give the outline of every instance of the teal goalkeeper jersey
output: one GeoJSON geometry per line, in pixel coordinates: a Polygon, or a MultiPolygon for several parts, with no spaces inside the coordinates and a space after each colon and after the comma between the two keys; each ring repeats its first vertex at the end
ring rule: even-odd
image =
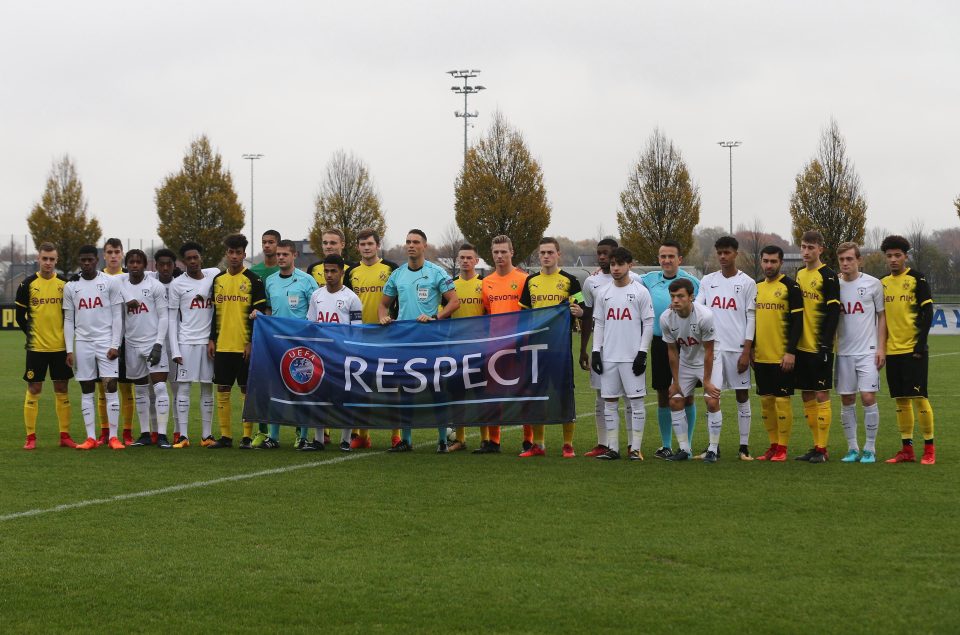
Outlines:
{"type": "Polygon", "coordinates": [[[651,296],[655,316],[653,330],[653,336],[662,336],[659,318],[670,305],[671,301],[668,288],[671,282],[678,277],[688,278],[692,281],[694,289],[693,297],[696,297],[699,287],[699,279],[679,268],[677,275],[673,278],[665,278],[662,270],[650,272],[642,276],[642,281],[649,291],[651,296]]]}
{"type": "Polygon", "coordinates": [[[441,267],[427,260],[420,269],[412,270],[405,264],[394,270],[387,281],[383,291],[385,295],[398,298],[399,306],[398,320],[415,320],[421,315],[436,317],[444,293],[456,288],[450,275],[441,267]]]}
{"type": "Polygon", "coordinates": [[[292,275],[284,276],[278,271],[269,276],[266,280],[266,295],[272,310],[272,315],[281,317],[306,319],[310,299],[312,295],[319,287],[317,283],[312,276],[295,268],[292,275]]]}

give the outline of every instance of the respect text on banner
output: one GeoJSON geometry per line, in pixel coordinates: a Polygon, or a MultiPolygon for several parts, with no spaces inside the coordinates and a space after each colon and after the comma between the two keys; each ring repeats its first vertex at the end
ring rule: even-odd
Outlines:
{"type": "Polygon", "coordinates": [[[573,379],[569,306],[565,304],[554,307],[497,315],[428,322],[402,321],[385,326],[374,325],[350,326],[262,316],[255,320],[249,382],[243,417],[248,421],[317,427],[358,428],[434,427],[451,424],[478,425],[483,424],[562,423],[574,420],[573,379]]]}

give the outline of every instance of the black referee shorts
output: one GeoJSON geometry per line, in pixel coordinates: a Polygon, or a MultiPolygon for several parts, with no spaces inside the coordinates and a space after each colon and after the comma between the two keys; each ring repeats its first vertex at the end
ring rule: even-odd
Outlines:
{"type": "Polygon", "coordinates": [[[652,340],[649,357],[650,367],[652,371],[651,387],[655,390],[667,390],[670,386],[672,382],[672,375],[669,363],[668,350],[668,346],[663,340],[661,336],[654,335],[652,340]]]}
{"type": "Polygon", "coordinates": [[[924,353],[919,359],[911,353],[904,354],[890,355],[886,356],[886,375],[891,397],[896,398],[927,397],[928,361],[928,354],[924,353]]]}

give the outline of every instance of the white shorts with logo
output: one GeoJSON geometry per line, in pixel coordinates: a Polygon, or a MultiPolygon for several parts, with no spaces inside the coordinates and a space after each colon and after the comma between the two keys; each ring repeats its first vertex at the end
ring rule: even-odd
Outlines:
{"type": "Polygon", "coordinates": [[[749,364],[743,373],[737,372],[737,364],[742,352],[732,351],[721,351],[720,356],[722,364],[723,376],[723,385],[720,389],[748,390],[751,386],[751,377],[749,364]]]}
{"type": "Polygon", "coordinates": [[[871,353],[864,355],[851,355],[835,356],[835,389],[838,394],[848,395],[860,392],[879,392],[879,371],[876,366],[875,355],[871,353]]]}
{"type": "Polygon", "coordinates": [[[604,371],[601,377],[601,397],[607,399],[619,398],[625,396],[629,399],[645,397],[646,393],[646,380],[645,373],[638,376],[634,375],[632,368],[633,362],[604,362],[604,371]]]}
{"type": "Polygon", "coordinates": [[[595,390],[602,390],[601,376],[599,375],[591,368],[589,372],[590,378],[590,387],[595,390]]]}
{"type": "Polygon", "coordinates": [[[111,360],[107,358],[107,352],[110,348],[109,342],[91,342],[78,340],[75,344],[74,357],[76,369],[75,376],[78,381],[92,381],[98,379],[117,378],[119,374],[119,358],[111,360]]]}
{"type": "MultiPolygon", "coordinates": [[[[684,397],[688,397],[693,395],[698,381],[703,382],[704,367],[693,367],[685,365],[681,362],[678,369],[679,374],[678,381],[679,379],[680,396],[684,397]]],[[[723,384],[723,365],[719,357],[714,361],[711,378],[711,383],[719,388],[723,384]]]]}
{"type": "Polygon", "coordinates": [[[183,364],[177,365],[175,381],[186,383],[198,382],[205,383],[213,383],[213,360],[207,355],[207,344],[180,344],[180,350],[183,364]]]}
{"type": "Polygon", "coordinates": [[[132,344],[128,342],[125,346],[125,370],[127,379],[139,379],[147,376],[151,373],[165,373],[169,371],[168,360],[166,354],[161,354],[161,358],[156,366],[149,366],[147,359],[152,349],[152,344],[144,346],[140,345],[132,344]]]}

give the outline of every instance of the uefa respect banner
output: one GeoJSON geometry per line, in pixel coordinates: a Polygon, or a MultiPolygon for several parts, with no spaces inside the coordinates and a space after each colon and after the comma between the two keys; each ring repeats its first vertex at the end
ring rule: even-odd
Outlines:
{"type": "Polygon", "coordinates": [[[249,381],[243,416],[246,421],[315,427],[360,428],[435,427],[445,425],[560,423],[574,421],[574,411],[570,321],[568,304],[507,314],[427,322],[399,321],[386,326],[370,325],[356,326],[261,316],[254,323],[249,381]]]}

